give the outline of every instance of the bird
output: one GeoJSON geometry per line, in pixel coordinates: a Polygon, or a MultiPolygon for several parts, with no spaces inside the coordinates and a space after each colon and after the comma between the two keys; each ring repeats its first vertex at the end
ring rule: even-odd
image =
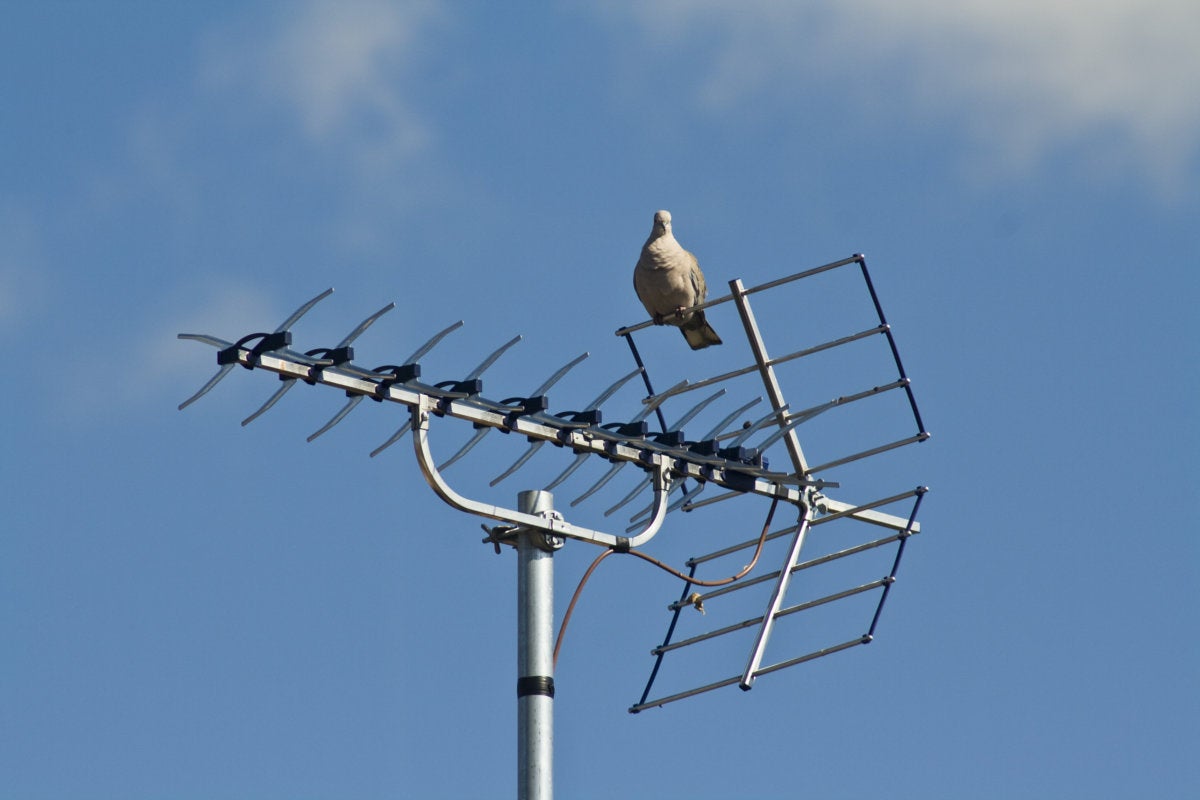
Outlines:
{"type": "Polygon", "coordinates": [[[708,323],[703,310],[682,314],[686,309],[704,302],[707,294],[705,279],[695,256],[680,245],[672,233],[672,217],[668,210],[660,210],[654,213],[652,230],[642,249],[634,271],[633,280],[636,293],[656,325],[669,324],[679,327],[689,346],[694,350],[722,344],[722,340],[708,323]],[[668,321],[663,318],[673,314],[678,315],[668,321]]]}

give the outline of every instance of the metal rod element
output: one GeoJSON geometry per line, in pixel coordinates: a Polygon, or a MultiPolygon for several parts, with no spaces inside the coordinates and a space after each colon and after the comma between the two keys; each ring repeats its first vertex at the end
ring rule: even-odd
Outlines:
{"type": "MultiPolygon", "coordinates": [[[[428,340],[403,363],[412,365],[425,355],[448,334],[462,327],[464,323],[460,320],[440,331],[428,340]]],[[[369,454],[372,459],[403,437],[411,427],[411,421],[406,421],[391,437],[369,454]]]]}
{"type": "MultiPolygon", "coordinates": [[[[727,415],[702,436],[698,441],[703,442],[713,440],[719,437],[726,427],[742,414],[760,402],[762,398],[758,396],[727,415]]],[[[685,493],[668,507],[668,513],[677,510],[686,504],[691,504],[694,509],[695,498],[703,491],[707,484],[702,482],[697,484],[695,488],[689,491],[682,485],[685,493]]],[[[652,511],[652,504],[630,518],[630,522],[635,523],[652,511]]],[[[718,397],[720,393],[714,395],[710,400],[718,397]]],[[[747,428],[753,428],[753,425],[747,424],[747,428]]]]}
{"type": "MultiPolygon", "coordinates": [[[[393,301],[365,319],[335,346],[335,350],[348,347],[378,319],[383,315],[396,307],[393,301]]],[[[311,435],[305,440],[310,443],[342,421],[361,401],[365,395],[358,395],[350,398],[346,404],[323,426],[311,435]]],[[[282,395],[284,390],[282,389],[255,414],[243,421],[243,425],[247,423],[267,409],[282,395]]]]}
{"type": "MultiPolygon", "coordinates": [[[[783,397],[781,388],[773,369],[770,365],[765,345],[740,279],[735,279],[729,284],[734,296],[742,322],[753,352],[769,400],[776,411],[781,413],[780,424],[784,425],[782,412],[788,405],[783,397]]],[[[797,435],[793,428],[785,437],[785,443],[797,476],[805,476],[809,470],[797,435]]]]}
{"type": "MultiPolygon", "coordinates": [[[[670,504],[666,509],[667,513],[677,510],[685,503],[689,501],[704,490],[706,483],[699,482],[691,491],[684,489],[683,495],[676,501],[670,504]]],[[[654,512],[655,508],[655,501],[652,501],[647,507],[630,517],[631,524],[625,529],[627,533],[637,530],[642,524],[642,520],[654,512]]],[[[672,484],[670,493],[674,493],[676,489],[686,485],[680,481],[672,484]]]]}
{"type": "MultiPolygon", "coordinates": [[[[853,640],[811,652],[805,655],[759,669],[754,677],[759,677],[792,666],[845,650],[858,645],[870,643],[870,637],[862,636],[853,640]]],[[[739,683],[741,676],[732,677],[679,693],[636,704],[629,709],[629,713],[637,713],[645,709],[658,707],[703,693],[739,683]]]]}
{"type": "Polygon", "coordinates": [[[858,638],[836,645],[811,652],[805,655],[790,659],[762,668],[758,671],[757,676],[765,675],[780,670],[849,649],[855,646],[869,644],[872,639],[868,634],[858,638]]]}
{"type": "Polygon", "coordinates": [[[532,395],[535,396],[545,394],[551,388],[571,369],[589,357],[590,353],[586,351],[570,361],[558,370],[549,378],[533,391],[532,395]]]}
{"type": "MultiPolygon", "coordinates": [[[[562,367],[531,393],[531,397],[543,396],[555,384],[571,369],[590,356],[586,351],[562,367]]],[[[534,441],[523,455],[521,455],[513,465],[488,483],[493,487],[515,472],[529,460],[545,443],[544,441],[534,441]]]]}
{"type": "MultiPolygon", "coordinates": [[[[595,411],[631,379],[644,372],[644,368],[638,367],[609,386],[584,409],[583,413],[595,411]]],[[[558,476],[545,487],[546,492],[552,490],[564,481],[580,467],[587,459],[588,453],[579,453],[571,464],[558,476]]]]}
{"type": "Polygon", "coordinates": [[[909,528],[898,535],[900,542],[889,576],[891,580],[884,589],[868,630],[867,637],[873,637],[885,603],[888,597],[901,561],[908,538],[912,535],[912,528],[925,493],[928,491],[927,487],[920,487],[912,510],[909,517],[909,528]]]}
{"type": "MultiPolygon", "coordinates": [[[[214,388],[232,369],[235,364],[229,363],[221,366],[215,375],[194,394],[190,397],[178,405],[178,410],[183,410],[202,397],[214,388]]],[[[185,335],[181,334],[179,338],[185,338],[185,335]]]]}
{"type": "MultiPolygon", "coordinates": [[[[875,290],[864,257],[860,254],[857,258],[864,281],[869,293],[881,324],[887,329],[886,335],[900,378],[907,381],[907,376],[893,335],[886,321],[882,307],[875,290]]],[[[907,382],[905,388],[912,412],[920,432],[925,434],[925,428],[911,387],[907,382]]]]}
{"type": "MultiPolygon", "coordinates": [[[[886,332],[886,326],[882,325],[871,328],[781,356],[769,359],[765,362],[765,366],[773,367],[886,332]]],[[[680,394],[752,373],[759,369],[758,363],[748,366],[669,390],[663,394],[669,395],[680,394]]]]}
{"type": "MultiPolygon", "coordinates": [[[[521,527],[518,531],[517,624],[518,769],[518,797],[522,800],[550,800],[553,795],[553,700],[554,696],[553,631],[553,546],[546,543],[544,532],[521,527]]],[[[553,515],[553,494],[541,491],[525,491],[518,494],[518,508],[521,513],[533,515],[553,515]]]]}
{"type": "Polygon", "coordinates": [[[769,412],[743,428],[733,439],[729,446],[736,447],[740,446],[752,436],[772,421],[773,419],[778,421],[786,419],[786,413],[789,408],[786,404],[779,408],[774,408],[769,412]]]}
{"type": "Polygon", "coordinates": [[[649,708],[660,707],[669,703],[681,700],[723,687],[733,685],[739,682],[741,675],[732,677],[689,690],[649,701],[644,701],[629,708],[629,713],[638,713],[649,708]]]}
{"type": "Polygon", "coordinates": [[[254,412],[242,420],[241,424],[243,427],[252,422],[274,406],[282,397],[296,385],[298,379],[292,378],[285,378],[282,383],[274,393],[254,412]]]}
{"type": "MultiPolygon", "coordinates": [[[[336,362],[332,358],[321,362],[327,364],[348,362],[352,356],[353,351],[347,348],[380,317],[396,307],[393,301],[365,319],[358,325],[333,348],[329,350],[309,351],[309,355],[318,352],[330,353],[339,351],[343,353],[336,362]]],[[[252,422],[274,406],[296,383],[297,378],[283,378],[283,384],[254,412],[241,421],[241,425],[245,426],[252,422]]],[[[357,403],[351,402],[326,425],[307,439],[309,443],[342,420],[357,403]]],[[[316,302],[310,301],[309,307],[316,302]]]]}
{"type": "Polygon", "coordinates": [[[622,461],[611,464],[609,468],[603,476],[587,490],[570,502],[571,507],[577,506],[598,491],[618,473],[628,462],[622,461]]]}
{"type": "MultiPolygon", "coordinates": [[[[773,592],[741,680],[739,684],[743,690],[751,689],[764,654],[776,617],[784,598],[792,575],[790,567],[796,563],[802,549],[809,527],[808,523],[812,508],[806,505],[802,509],[800,519],[785,563],[787,568],[782,570],[773,592]]],[[[800,454],[798,462],[803,463],[803,458],[800,454]]],[[[802,466],[796,468],[803,474],[802,466]]]]}
{"type": "MultiPolygon", "coordinates": [[[[519,334],[498,348],[465,377],[465,381],[470,381],[480,378],[485,371],[507,350],[522,340],[523,336],[519,334]]],[[[459,450],[438,467],[439,470],[444,470],[462,458],[471,450],[490,432],[491,428],[480,428],[459,450]]]]}
{"type": "Polygon", "coordinates": [[[740,416],[751,408],[758,404],[763,398],[757,397],[730,413],[710,429],[699,441],[703,441],[721,438],[727,426],[733,422],[740,416]]]}
{"type": "Polygon", "coordinates": [[[544,487],[546,491],[552,490],[563,482],[582,466],[582,464],[589,458],[589,453],[577,453],[572,463],[561,473],[554,479],[544,487]]]}
{"type": "Polygon", "coordinates": [[[479,428],[472,436],[457,452],[441,464],[437,465],[439,470],[444,470],[458,461],[473,449],[492,429],[490,428],[479,428]]]}
{"type": "Polygon", "coordinates": [[[797,419],[806,422],[830,409],[842,406],[896,389],[908,386],[909,382],[907,379],[901,379],[891,383],[879,386],[853,394],[841,396],[824,403],[788,415],[789,421],[797,419]]]}
{"type": "MultiPolygon", "coordinates": [[[[581,495],[573,500],[570,505],[573,507],[578,505],[597,491],[610,480],[611,480],[626,462],[619,462],[612,465],[608,472],[596,483],[581,495]]],[[[659,395],[645,405],[641,411],[630,422],[641,422],[652,413],[657,411],[661,419],[660,405],[666,399],[666,395],[659,395]]],[[[625,502],[632,499],[645,485],[639,484],[637,489],[625,502]]],[[[610,514],[625,503],[622,503],[605,514],[610,514]]],[[[644,368],[639,368],[638,373],[644,374],[644,368]]],[[[664,433],[668,427],[663,423],[664,433]]],[[[704,401],[702,405],[708,402],[704,401]]]]}
{"type": "MultiPolygon", "coordinates": [[[[644,385],[647,391],[648,398],[653,398],[655,394],[649,375],[631,334],[626,334],[625,338],[630,349],[635,362],[642,376],[644,385]]],[[[655,412],[660,425],[661,431],[665,433],[668,429],[663,413],[659,407],[661,400],[655,406],[655,412]]],[[[676,385],[686,385],[686,380],[676,385]]]]}
{"type": "MultiPolygon", "coordinates": [[[[793,573],[834,561],[899,541],[904,538],[904,534],[895,534],[800,563],[790,567],[793,573]]],[[[699,600],[703,602],[757,585],[776,578],[780,572],[777,570],[752,579],[744,580],[712,590],[699,596],[699,600]]],[[[667,607],[673,608],[674,604],[667,607]]]]}
{"type": "Polygon", "coordinates": [[[465,323],[460,320],[440,331],[428,340],[408,357],[405,362],[407,364],[416,362],[425,355],[445,337],[450,333],[461,328],[465,323]]]}
{"type": "Polygon", "coordinates": [[[811,469],[814,473],[876,455],[911,444],[926,441],[931,435],[927,432],[923,432],[916,435],[880,446],[866,450],[828,462],[811,469]]]}
{"type": "Polygon", "coordinates": [[[493,352],[473,370],[466,377],[467,381],[479,378],[504,352],[522,340],[522,336],[518,334],[493,352]]]}
{"type": "MultiPolygon", "coordinates": [[[[854,256],[787,276],[743,290],[741,294],[746,295],[763,291],[798,280],[809,277],[853,263],[861,263],[863,258],[860,253],[854,256]]],[[[688,314],[725,303],[736,298],[736,293],[717,298],[665,316],[661,319],[665,321],[673,319],[681,314],[688,314]]],[[[658,323],[653,320],[647,320],[640,323],[619,329],[614,333],[618,336],[627,336],[632,333],[658,323]]]]}
{"type": "Polygon", "coordinates": [[[390,302],[382,308],[365,319],[337,344],[337,348],[349,346],[377,320],[382,316],[395,308],[395,302],[390,302]]]}
{"type": "Polygon", "coordinates": [[[307,437],[306,441],[310,443],[332,428],[345,418],[364,398],[364,395],[358,395],[349,399],[345,405],[324,425],[319,429],[307,437]]]}
{"type": "Polygon", "coordinates": [[[742,496],[744,493],[736,490],[732,490],[694,503],[690,502],[685,503],[682,508],[684,512],[689,512],[727,500],[742,496]]]}
{"type": "Polygon", "coordinates": [[[630,492],[619,501],[615,505],[604,511],[604,516],[609,516],[631,501],[647,487],[650,483],[650,478],[647,476],[638,481],[630,492]]]}
{"type": "MultiPolygon", "coordinates": [[[[680,418],[671,429],[680,430],[706,407],[720,397],[725,394],[725,390],[721,389],[695,405],[680,418]]],[[[609,516],[631,501],[645,489],[649,484],[651,480],[648,476],[642,480],[619,502],[604,512],[604,516],[609,516]]],[[[630,520],[636,519],[637,515],[630,520]]]]}
{"type": "MultiPolygon", "coordinates": [[[[687,454],[674,454],[638,438],[598,429],[580,429],[572,423],[559,424],[551,420],[526,417],[512,418],[511,414],[473,397],[428,386],[417,381],[385,383],[378,374],[352,367],[314,365],[311,358],[283,349],[255,353],[254,348],[239,346],[227,354],[247,369],[259,369],[339,389],[352,395],[362,394],[387,402],[407,405],[419,421],[432,415],[461,419],[480,427],[497,427],[530,439],[540,439],[563,445],[576,453],[593,453],[613,462],[637,462],[642,469],[662,470],[664,486],[668,484],[667,473],[708,481],[723,487],[774,498],[795,504],[802,500],[799,489],[733,461],[715,465],[687,454]]],[[[431,479],[435,488],[450,504],[472,513],[514,524],[514,520],[504,516],[490,516],[496,507],[488,504],[458,505],[459,499],[448,499],[438,487],[446,483],[439,476],[431,479]]],[[[584,539],[602,545],[619,544],[617,537],[607,534],[595,539],[591,530],[576,536],[581,529],[572,528],[568,537],[584,539]]],[[[427,442],[417,444],[420,459],[423,452],[431,460],[427,442]]],[[[422,470],[437,471],[434,465],[422,462],[422,470]]],[[[210,337],[197,340],[211,344],[210,337]]],[[[461,498],[451,489],[449,496],[461,498]]]]}
{"type": "MultiPolygon", "coordinates": [[[[824,501],[837,506],[836,516],[825,517],[821,521],[851,515],[860,520],[876,513],[865,509],[913,496],[917,497],[906,523],[896,526],[887,515],[876,515],[889,518],[886,523],[876,519],[865,520],[900,529],[897,534],[806,561],[790,568],[795,572],[822,564],[897,541],[899,545],[889,574],[882,579],[786,608],[775,613],[780,617],[881,588],[880,597],[867,633],[855,639],[756,669],[751,677],[761,676],[873,641],[882,610],[895,579],[907,540],[917,531],[916,516],[927,487],[919,486],[916,490],[862,506],[824,501]]],[[[656,707],[738,682],[745,688],[744,675],[709,684],[653,701],[646,701],[650,684],[638,703],[629,709],[630,713],[637,713],[646,708],[656,707]]],[[[656,667],[667,651],[692,644],[757,624],[760,619],[752,619],[679,642],[671,644],[669,635],[661,646],[652,651],[657,657],[656,667]]],[[[762,577],[746,584],[718,589],[700,597],[683,596],[669,607],[677,617],[683,607],[694,600],[699,602],[762,582],[762,577]]],[[[688,562],[694,575],[695,563],[728,554],[742,548],[737,546],[688,562]]],[[[785,530],[770,534],[771,538],[784,534],[785,530]]]]}
{"type": "Polygon", "coordinates": [[[514,473],[522,466],[530,460],[545,444],[544,439],[539,441],[531,442],[529,448],[506,470],[489,482],[489,486],[495,486],[514,473]]]}
{"type": "MultiPolygon", "coordinates": [[[[750,539],[707,554],[689,559],[687,563],[690,565],[694,564],[698,565],[757,545],[759,539],[750,539]]],[[[795,532],[798,527],[794,525],[770,533],[766,536],[764,541],[771,541],[775,539],[795,532]]]]}
{"type": "Polygon", "coordinates": [[[411,420],[404,423],[391,437],[368,455],[373,458],[398,441],[411,429],[411,420]]]}
{"type": "Polygon", "coordinates": [[[330,287],[302,305],[293,312],[276,330],[276,332],[281,332],[289,329],[305,314],[320,301],[324,299],[333,293],[334,289],[330,287]]]}
{"type": "Polygon", "coordinates": [[[608,387],[584,409],[587,410],[596,410],[630,380],[640,374],[644,373],[644,367],[640,367],[621,377],[608,387]]]}
{"type": "Polygon", "coordinates": [[[923,486],[916,489],[857,505],[853,505],[823,497],[819,499],[817,504],[822,515],[809,523],[815,527],[849,515],[856,519],[900,531],[920,532],[920,525],[914,521],[890,515],[873,512],[872,509],[882,507],[910,497],[918,496],[929,490],[923,486]]]}
{"type": "MultiPolygon", "coordinates": [[[[661,647],[669,646],[686,599],[689,595],[692,584],[690,581],[685,581],[679,602],[672,606],[673,614],[661,647]]],[[[659,652],[656,659],[641,697],[637,705],[645,703],[662,663],[665,653],[659,652]]],[[[688,576],[690,578],[694,577],[696,569],[695,565],[690,565],[688,576]]]]}
{"type": "Polygon", "coordinates": [[[703,409],[726,393],[726,390],[722,388],[697,404],[677,420],[672,430],[680,430],[700,413],[703,409]]]}
{"type": "MultiPolygon", "coordinates": [[[[276,334],[286,331],[318,302],[333,293],[333,289],[329,288],[303,304],[287,318],[274,330],[276,334]]],[[[178,406],[178,410],[183,410],[206,394],[229,373],[235,363],[223,364],[216,374],[197,392],[178,406]]],[[[178,334],[178,338],[195,340],[225,348],[233,345],[211,336],[192,334],[178,334]]]]}
{"type": "MultiPolygon", "coordinates": [[[[630,537],[623,537],[573,525],[559,519],[539,517],[467,498],[451,488],[434,463],[428,439],[428,431],[433,408],[439,405],[434,398],[423,397],[412,408],[414,435],[414,448],[420,468],[427,482],[437,495],[450,505],[465,512],[513,525],[538,529],[550,534],[581,540],[608,547],[625,546],[638,547],[648,541],[658,532],[666,515],[670,485],[668,474],[671,470],[679,471],[680,465],[669,458],[654,455],[654,463],[650,468],[654,470],[656,512],[639,533],[630,537]]],[[[444,414],[450,409],[441,409],[444,414]]]]}
{"type": "MultiPolygon", "coordinates": [[[[878,580],[781,609],[774,614],[774,619],[777,619],[880,588],[889,586],[895,579],[891,577],[885,577],[878,580]]],[[[764,617],[755,617],[695,636],[651,651],[652,656],[696,644],[763,623],[764,617]]],[[[697,598],[702,603],[707,597],[697,598]]],[[[756,670],[756,674],[761,674],[761,670],[756,670]]]]}

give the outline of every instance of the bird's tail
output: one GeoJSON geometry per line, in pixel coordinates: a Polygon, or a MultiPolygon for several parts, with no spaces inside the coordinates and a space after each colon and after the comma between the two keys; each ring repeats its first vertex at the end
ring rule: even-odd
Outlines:
{"type": "Polygon", "coordinates": [[[723,343],[717,333],[707,322],[703,310],[694,313],[691,317],[680,329],[691,349],[698,350],[714,345],[719,345],[723,343]]]}

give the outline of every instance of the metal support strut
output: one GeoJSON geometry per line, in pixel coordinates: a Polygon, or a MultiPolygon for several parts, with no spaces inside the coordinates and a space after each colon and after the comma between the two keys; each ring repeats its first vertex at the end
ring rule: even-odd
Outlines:
{"type": "MultiPolygon", "coordinates": [[[[553,793],[553,701],[554,693],[553,662],[553,552],[564,545],[565,538],[538,529],[522,527],[517,530],[518,587],[518,797],[522,800],[551,800],[553,793]]],[[[518,494],[518,508],[523,514],[555,516],[552,493],[544,491],[525,491],[518,494]]]]}

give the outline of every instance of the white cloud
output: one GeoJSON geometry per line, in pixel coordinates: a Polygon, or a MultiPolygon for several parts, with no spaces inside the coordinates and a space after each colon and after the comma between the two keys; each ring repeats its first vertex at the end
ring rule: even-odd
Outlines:
{"type": "Polygon", "coordinates": [[[269,30],[245,30],[224,36],[209,48],[203,71],[207,83],[224,87],[249,85],[258,97],[280,104],[297,118],[300,130],[310,143],[344,150],[364,172],[387,167],[419,151],[430,136],[425,122],[402,94],[406,70],[419,52],[423,31],[440,16],[437,6],[428,2],[387,3],[374,0],[312,0],[300,6],[285,5],[286,15],[274,20],[269,30]]]}
{"type": "Polygon", "coordinates": [[[799,82],[858,86],[856,101],[899,113],[912,111],[964,124],[1006,164],[1030,164],[1055,149],[1082,145],[1170,181],[1171,174],[1187,166],[1200,146],[1200,107],[1193,82],[1200,73],[1200,6],[1193,0],[844,0],[804,3],[763,0],[660,0],[632,5],[627,11],[653,41],[677,49],[693,38],[712,45],[708,67],[695,79],[694,90],[705,105],[722,109],[799,82]]]}
{"type": "MultiPolygon", "coordinates": [[[[244,279],[231,277],[223,281],[209,280],[205,286],[180,287],[161,299],[144,314],[126,315],[102,335],[111,352],[126,354],[120,380],[112,380],[112,365],[91,351],[67,352],[58,367],[90,388],[87,393],[63,392],[51,412],[58,418],[86,423],[120,413],[140,413],[145,409],[183,401],[216,372],[216,349],[208,345],[176,337],[178,333],[208,334],[231,341],[251,331],[272,330],[285,316],[263,299],[271,295],[261,286],[247,285],[244,279]]],[[[246,392],[245,383],[231,377],[222,384],[222,393],[246,392]]]]}

